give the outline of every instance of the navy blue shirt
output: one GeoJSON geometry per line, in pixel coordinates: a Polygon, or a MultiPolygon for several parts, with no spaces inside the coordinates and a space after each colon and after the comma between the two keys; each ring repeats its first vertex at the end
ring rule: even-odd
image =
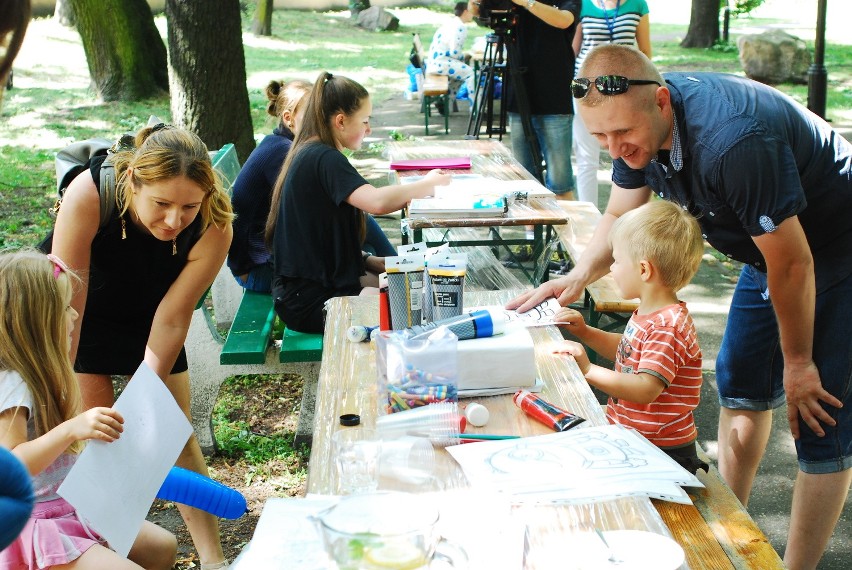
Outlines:
{"type": "Polygon", "coordinates": [[[664,77],[669,89],[683,156],[683,167],[676,171],[665,150],[643,170],[633,170],[620,159],[614,161],[613,182],[619,187],[630,189],[648,186],[662,197],[681,204],[697,217],[707,241],[722,253],[766,272],[765,261],[752,238],[772,231],[787,218],[798,216],[814,256],[818,292],[852,272],[852,145],[833,131],[827,123],[776,89],[738,76],[713,73],[665,73],[664,77]]]}
{"type": "Polygon", "coordinates": [[[233,224],[233,239],[228,253],[227,264],[234,275],[244,275],[255,267],[271,261],[271,254],[264,242],[264,231],[271,204],[271,195],[274,185],[291,146],[294,135],[288,128],[279,125],[271,135],[267,135],[252,152],[241,169],[234,183],[232,193],[232,205],[236,215],[233,224]]]}

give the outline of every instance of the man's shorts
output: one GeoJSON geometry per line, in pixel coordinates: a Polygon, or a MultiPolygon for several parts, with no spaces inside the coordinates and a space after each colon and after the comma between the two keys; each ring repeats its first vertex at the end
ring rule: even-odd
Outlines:
{"type": "MultiPolygon", "coordinates": [[[[767,276],[750,266],[744,266],[732,299],[728,320],[717,361],[716,374],[720,406],[731,409],[765,411],[779,407],[785,403],[783,383],[783,359],[775,314],[767,290],[767,276]]],[[[823,403],[823,407],[838,423],[834,427],[823,424],[825,436],[819,437],[799,418],[800,439],[795,443],[802,472],[817,474],[839,472],[852,467],[852,274],[816,297],[813,358],[819,371],[823,387],[845,404],[839,409],[823,403]]]]}

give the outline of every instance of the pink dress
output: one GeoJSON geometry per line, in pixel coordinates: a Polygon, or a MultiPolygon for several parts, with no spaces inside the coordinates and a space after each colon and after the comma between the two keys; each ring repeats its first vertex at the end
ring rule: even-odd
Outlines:
{"type": "MultiPolygon", "coordinates": [[[[106,546],[106,542],[80,519],[72,506],[57,495],[56,491],[75,462],[78,455],[62,454],[44,471],[33,477],[33,485],[36,497],[36,504],[30,519],[17,539],[0,552],[0,570],[39,570],[72,562],[97,543],[106,546]]],[[[22,378],[14,371],[0,371],[0,412],[14,407],[25,408],[30,411],[33,407],[32,398],[22,378]]],[[[28,422],[28,438],[33,439],[35,435],[33,418],[31,413],[28,422]]]]}

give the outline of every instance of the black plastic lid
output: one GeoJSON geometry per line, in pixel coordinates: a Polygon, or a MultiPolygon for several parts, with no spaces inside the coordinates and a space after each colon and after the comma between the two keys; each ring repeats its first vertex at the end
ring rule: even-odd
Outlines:
{"type": "Polygon", "coordinates": [[[340,421],[340,425],[345,426],[355,426],[360,424],[360,416],[356,414],[350,414],[342,414],[339,419],[340,421]]]}

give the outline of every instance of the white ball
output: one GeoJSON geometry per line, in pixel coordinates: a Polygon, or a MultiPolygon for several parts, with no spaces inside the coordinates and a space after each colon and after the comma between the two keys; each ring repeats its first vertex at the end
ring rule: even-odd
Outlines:
{"type": "Polygon", "coordinates": [[[465,417],[467,419],[468,423],[475,427],[481,427],[486,425],[490,416],[488,409],[483,405],[476,403],[472,403],[467,405],[464,411],[465,417]]]}

